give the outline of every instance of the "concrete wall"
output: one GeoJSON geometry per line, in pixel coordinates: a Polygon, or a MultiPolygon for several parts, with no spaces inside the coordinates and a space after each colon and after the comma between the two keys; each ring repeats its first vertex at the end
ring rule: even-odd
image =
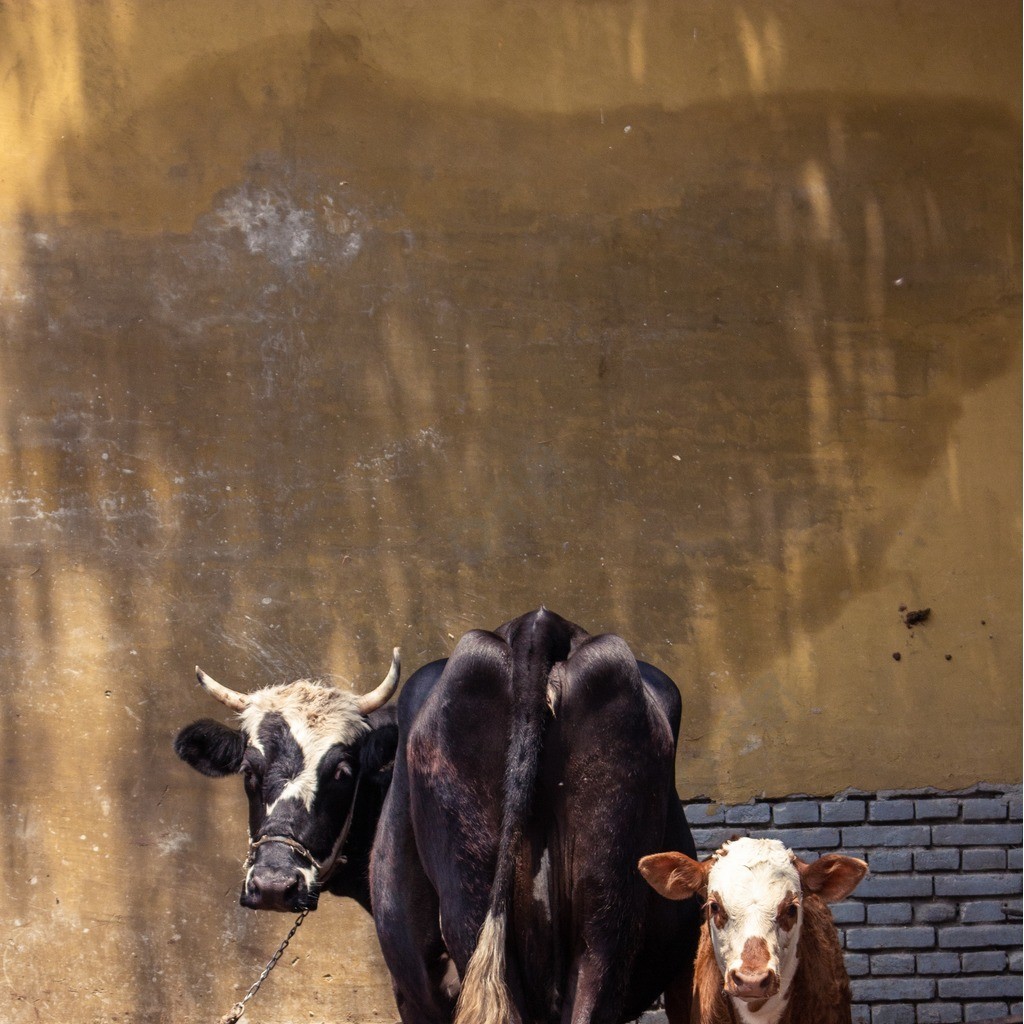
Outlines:
{"type": "MultiPolygon", "coordinates": [[[[245,915],[234,904],[245,829],[240,787],[190,775],[168,747],[180,724],[215,712],[191,686],[195,662],[238,688],[314,673],[363,690],[379,679],[397,642],[410,666],[446,654],[466,627],[496,624],[542,602],[594,631],[613,629],[678,681],[686,707],[678,774],[682,793],[719,800],[1020,782],[1020,9],[1004,2],[901,4],[524,3],[26,2],[0,8],[0,652],[5,944],[0,1019],[203,1021],[233,1002],[280,936],[282,922],[245,915]],[[928,607],[929,619],[910,630],[904,613],[928,607]]],[[[308,922],[257,1019],[390,1019],[394,1012],[368,920],[338,904],[308,922]]]]}

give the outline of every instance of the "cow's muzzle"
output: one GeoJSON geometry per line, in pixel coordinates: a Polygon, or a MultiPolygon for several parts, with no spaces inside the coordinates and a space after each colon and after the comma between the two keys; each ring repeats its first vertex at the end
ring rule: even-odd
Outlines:
{"type": "Polygon", "coordinates": [[[273,844],[252,850],[240,899],[241,905],[253,910],[269,910],[292,913],[316,909],[320,891],[317,879],[317,864],[309,854],[293,841],[272,840],[273,844]]]}
{"type": "Polygon", "coordinates": [[[321,891],[338,868],[344,866],[348,859],[343,852],[354,818],[355,807],[361,781],[361,775],[356,778],[352,800],[344,823],[327,857],[321,861],[296,839],[286,835],[266,834],[251,840],[246,861],[246,878],[240,899],[242,905],[252,909],[258,909],[297,912],[316,909],[321,891]]]}
{"type": "Polygon", "coordinates": [[[240,897],[241,906],[256,910],[269,910],[294,913],[304,910],[315,910],[318,903],[319,895],[318,890],[310,889],[305,878],[297,871],[276,872],[255,870],[247,878],[240,897]]]}
{"type": "Polygon", "coordinates": [[[779,976],[774,970],[751,970],[742,968],[730,970],[725,980],[725,992],[736,999],[747,1001],[765,1000],[777,994],[780,988],[779,976]]]}

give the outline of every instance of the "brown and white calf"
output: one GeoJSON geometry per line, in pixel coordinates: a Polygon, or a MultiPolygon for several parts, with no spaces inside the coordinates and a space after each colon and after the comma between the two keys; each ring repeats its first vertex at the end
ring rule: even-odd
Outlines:
{"type": "Polygon", "coordinates": [[[775,839],[733,839],[702,863],[674,851],[647,856],[638,863],[642,875],[655,890],[670,899],[681,900],[697,895],[704,899],[705,919],[695,965],[691,1024],[851,1024],[851,990],[829,905],[848,896],[867,873],[867,865],[857,858],[828,854],[808,865],[775,839]]]}

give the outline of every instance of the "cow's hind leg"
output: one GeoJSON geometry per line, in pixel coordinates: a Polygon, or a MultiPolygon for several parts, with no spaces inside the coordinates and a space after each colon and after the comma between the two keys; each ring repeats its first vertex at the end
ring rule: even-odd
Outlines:
{"type": "Polygon", "coordinates": [[[578,955],[567,979],[567,998],[562,1019],[567,1024],[614,1024],[636,1008],[641,1010],[661,993],[656,981],[637,969],[644,944],[649,892],[635,865],[642,856],[656,851],[664,840],[668,800],[674,793],[674,740],[668,720],[644,690],[636,662],[624,640],[608,635],[583,642],[552,674],[556,711],[549,733],[552,768],[561,768],[562,785],[556,787],[555,814],[562,835],[571,837],[571,845],[562,853],[571,909],[571,942],[578,955]]]}
{"type": "MultiPolygon", "coordinates": [[[[614,971],[609,972],[605,963],[584,953],[573,966],[571,981],[562,1019],[564,1024],[619,1024],[623,1014],[617,1009],[622,1004],[616,987],[620,982],[614,971]]],[[[691,1024],[692,975],[692,971],[681,973],[664,994],[665,1012],[669,1024],[691,1024]]]]}
{"type": "Polygon", "coordinates": [[[691,1008],[693,996],[692,990],[693,984],[693,971],[692,967],[679,975],[664,994],[666,1015],[669,1024],[691,1024],[691,1008]]]}
{"type": "Polygon", "coordinates": [[[609,971],[605,957],[585,951],[576,960],[571,967],[566,1000],[563,1005],[562,1024],[619,1024],[618,1008],[621,1004],[621,993],[617,992],[618,982],[615,971],[609,971]]]}

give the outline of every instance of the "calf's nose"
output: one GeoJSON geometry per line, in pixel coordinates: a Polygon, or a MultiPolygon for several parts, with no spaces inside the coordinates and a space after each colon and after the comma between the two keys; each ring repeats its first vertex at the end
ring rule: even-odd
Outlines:
{"type": "Polygon", "coordinates": [[[742,969],[730,969],[726,982],[726,990],[729,994],[738,998],[749,1000],[769,998],[779,992],[779,982],[777,974],[771,970],[753,971],[742,969]]]}

